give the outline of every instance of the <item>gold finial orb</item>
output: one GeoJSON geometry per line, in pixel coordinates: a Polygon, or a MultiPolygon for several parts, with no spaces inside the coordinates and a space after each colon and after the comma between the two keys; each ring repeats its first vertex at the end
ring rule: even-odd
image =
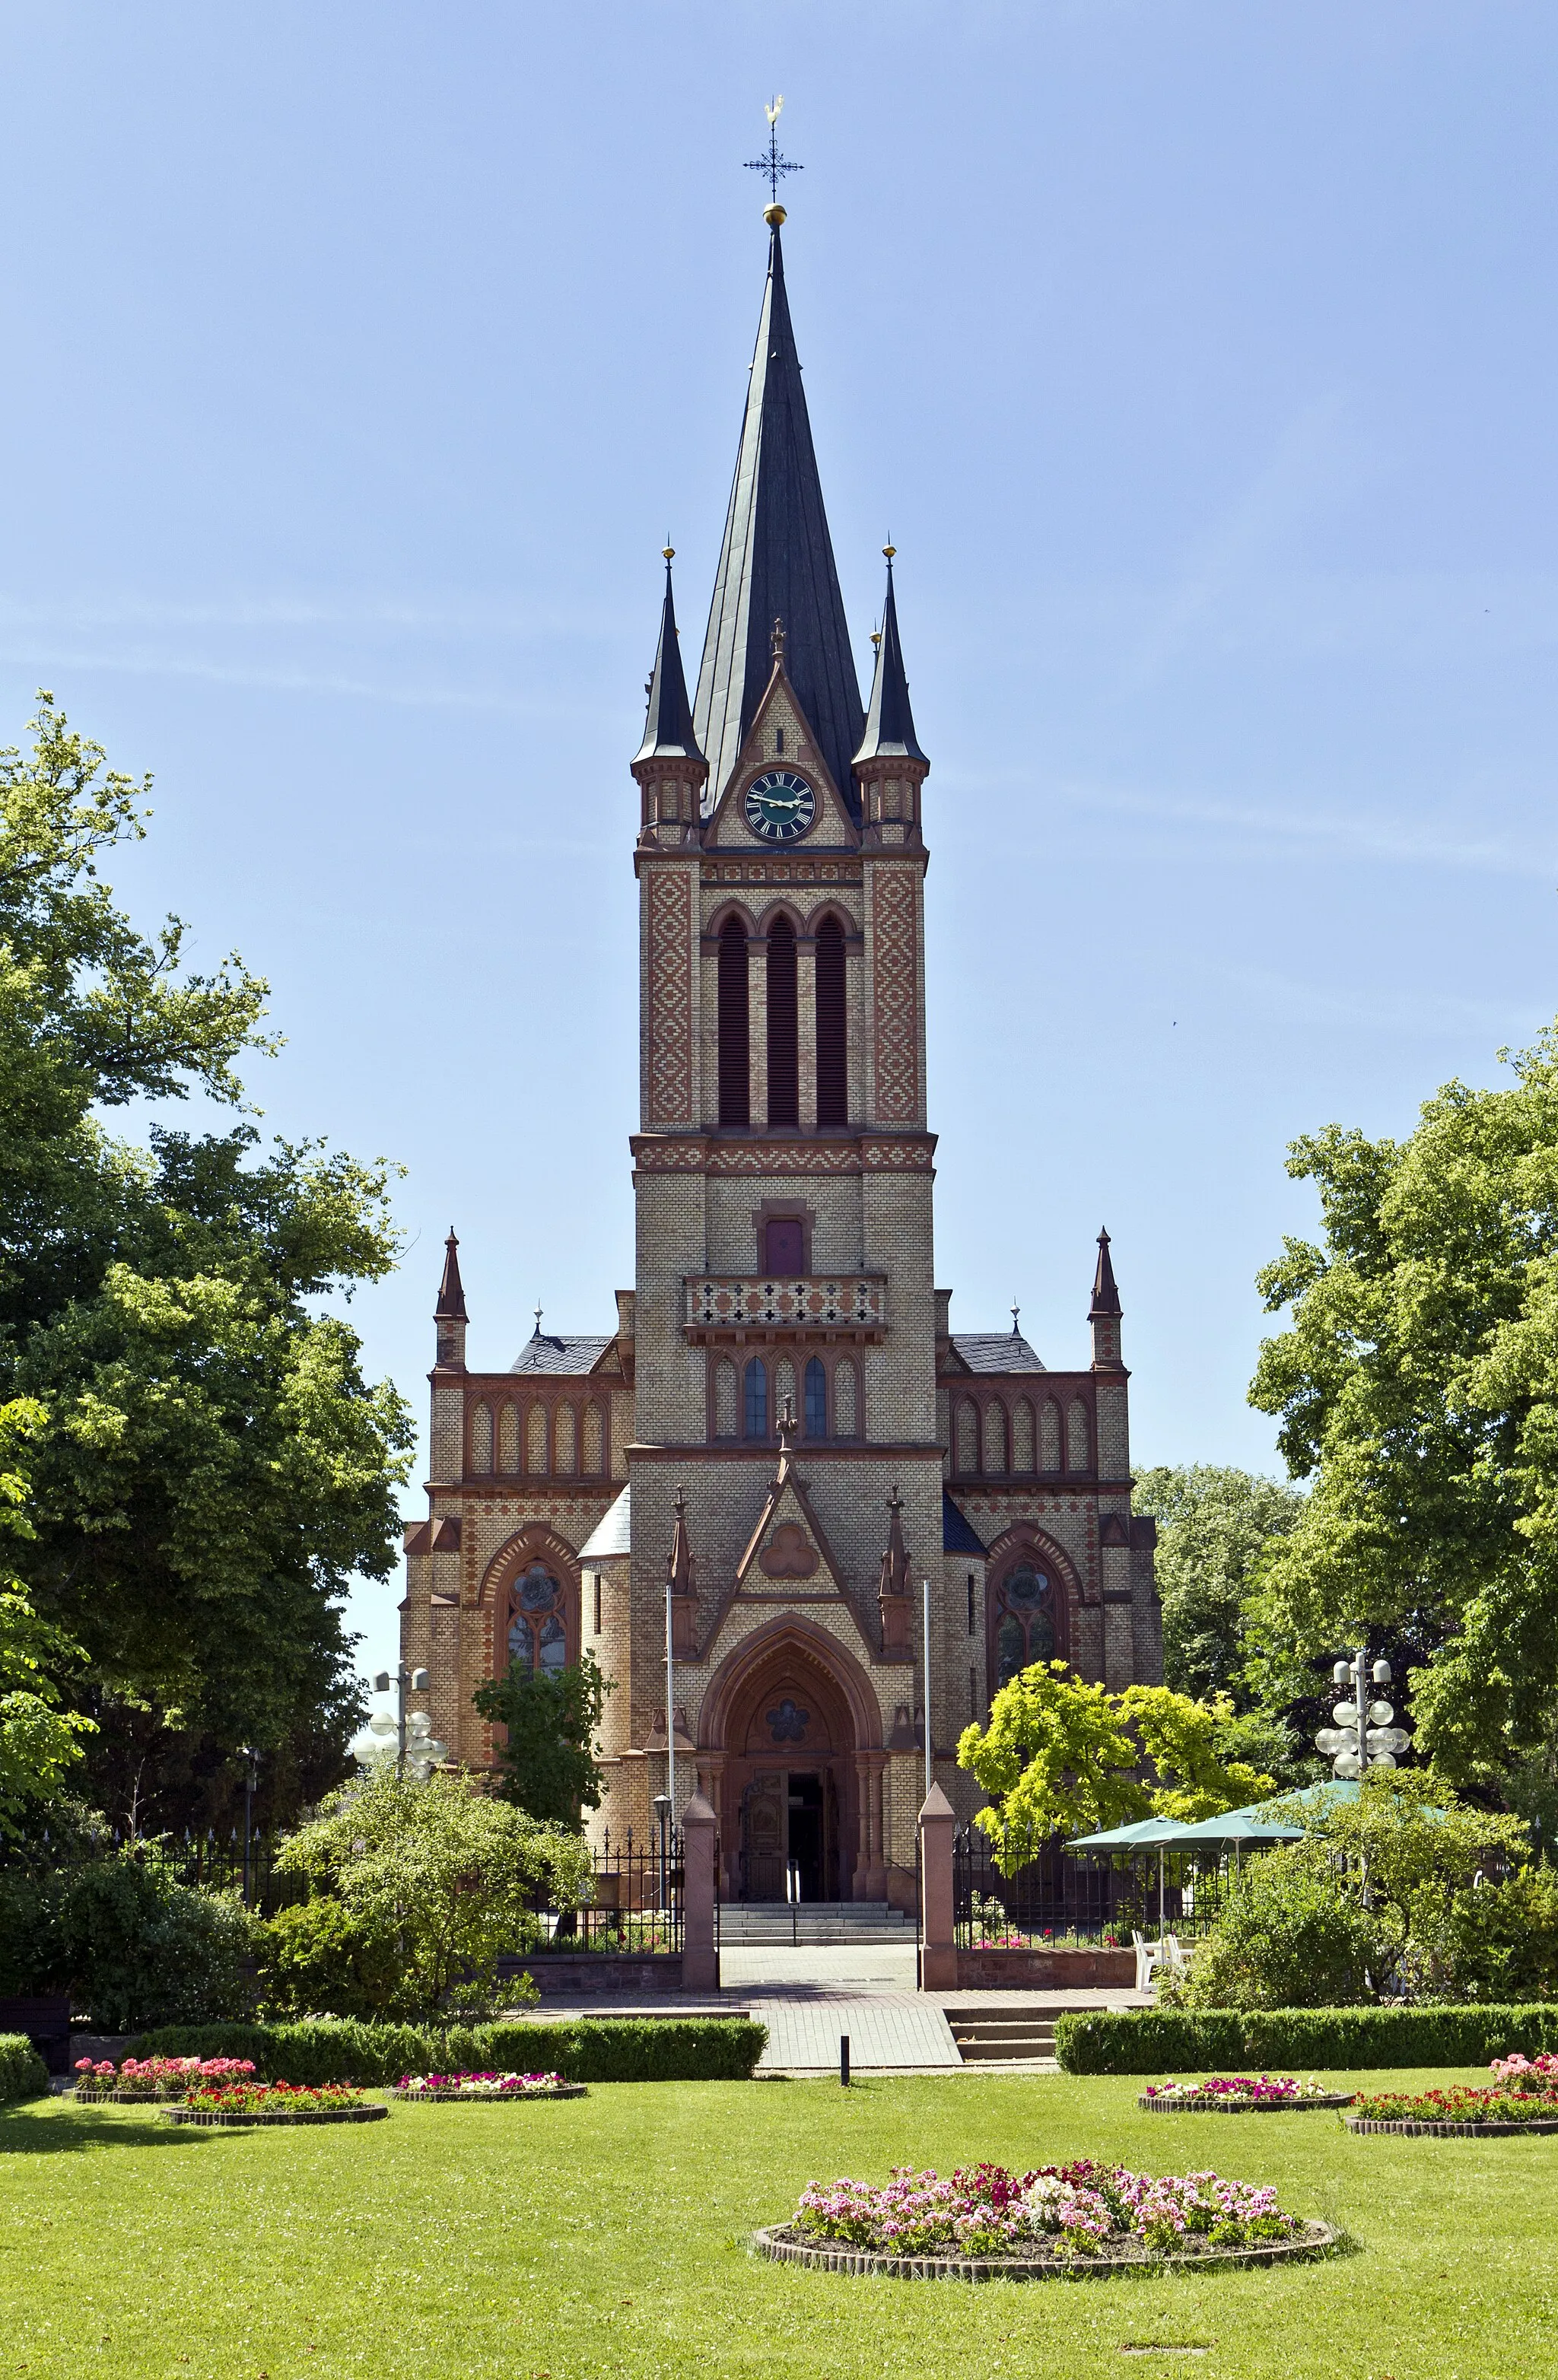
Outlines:
{"type": "Polygon", "coordinates": [[[676,549],[668,543],[663,550],[663,557],[668,564],[674,559],[676,549]]]}
{"type": "Polygon", "coordinates": [[[763,219],[771,227],[777,228],[787,219],[785,207],[774,200],[763,212],[763,219]]]}
{"type": "Polygon", "coordinates": [[[890,541],[882,550],[884,556],[890,562],[895,555],[897,548],[890,541]]]}

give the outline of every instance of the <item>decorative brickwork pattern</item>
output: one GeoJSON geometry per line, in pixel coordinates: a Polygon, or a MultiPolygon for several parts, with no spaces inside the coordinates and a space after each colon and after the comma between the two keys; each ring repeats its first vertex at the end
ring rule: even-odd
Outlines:
{"type": "Polygon", "coordinates": [[[692,969],[693,964],[692,880],[686,867],[658,866],[651,870],[648,892],[649,928],[648,1121],[652,1126],[686,1123],[692,1120],[692,969]]]}
{"type": "Polygon", "coordinates": [[[1035,1467],[1035,1436],[1033,1409],[1025,1398],[1017,1402],[1013,1414],[1013,1446],[1012,1467],[1017,1474],[1031,1474],[1035,1467]]]}
{"type": "Polygon", "coordinates": [[[988,1474],[1004,1474],[1007,1468],[1004,1412],[998,1401],[991,1400],[985,1406],[983,1416],[983,1468],[988,1474]]]}
{"type": "Polygon", "coordinates": [[[968,1475],[977,1473],[979,1466],[977,1434],[978,1418],[976,1407],[967,1399],[958,1401],[955,1412],[955,1466],[959,1475],[968,1475]]]}
{"type": "Polygon", "coordinates": [[[918,995],[917,875],[897,866],[879,870],[874,882],[873,993],[875,1018],[875,1110],[882,1122],[913,1122],[919,1104],[918,995]]]}
{"type": "Polygon", "coordinates": [[[886,1325],[885,1281],[863,1277],[841,1281],[797,1277],[761,1281],[737,1277],[690,1279],[687,1284],[687,1322],[688,1327],[797,1324],[834,1329],[861,1327],[880,1332],[886,1325]]]}
{"type": "Polygon", "coordinates": [[[1059,1408],[1053,1399],[1046,1399],[1041,1409],[1041,1422],[1040,1467],[1042,1472],[1052,1474],[1062,1470],[1061,1427],[1059,1408]]]}
{"type": "Polygon", "coordinates": [[[536,1475],[544,1474],[548,1468],[546,1411],[541,1402],[531,1402],[527,1418],[526,1467],[528,1472],[536,1475]]]}
{"type": "Polygon", "coordinates": [[[505,1475],[513,1475],[519,1471],[519,1439],[517,1409],[511,1402],[503,1406],[499,1437],[499,1467],[505,1475]]]}
{"type": "Polygon", "coordinates": [[[1071,1402],[1067,1417],[1067,1437],[1068,1468],[1072,1473],[1086,1472],[1090,1466],[1090,1437],[1087,1407],[1080,1398],[1071,1402]]]}
{"type": "Polygon", "coordinates": [[[574,1408],[565,1404],[555,1410],[554,1420],[554,1469],[562,1475],[571,1475],[576,1468],[577,1438],[577,1421],[574,1408]]]}
{"type": "Polygon", "coordinates": [[[592,1402],[587,1408],[584,1418],[581,1470],[588,1475],[599,1475],[604,1468],[603,1418],[600,1406],[592,1402]]]}

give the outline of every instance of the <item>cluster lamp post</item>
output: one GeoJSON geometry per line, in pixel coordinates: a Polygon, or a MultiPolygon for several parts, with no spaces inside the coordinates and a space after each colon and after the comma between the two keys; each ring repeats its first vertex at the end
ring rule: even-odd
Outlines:
{"type": "Polygon", "coordinates": [[[378,1693],[396,1692],[397,1701],[396,1714],[376,1713],[369,1723],[371,1732],[379,1739],[396,1738],[396,1775],[405,1776],[408,1766],[416,1781],[425,1782],[435,1767],[447,1756],[448,1745],[433,1735],[431,1717],[423,1710],[407,1711],[407,1693],[425,1694],[431,1686],[430,1673],[423,1668],[408,1670],[402,1664],[393,1672],[384,1670],[373,1675],[373,1689],[378,1693]]]}
{"type": "Polygon", "coordinates": [[[1396,1713],[1389,1701],[1371,1695],[1371,1689],[1384,1690],[1392,1684],[1391,1664],[1382,1658],[1369,1663],[1367,1648],[1358,1646],[1351,1659],[1337,1660],[1332,1675],[1340,1697],[1332,1710],[1334,1725],[1320,1729],[1314,1739],[1317,1750],[1332,1757],[1333,1772],[1337,1779],[1354,1779],[1375,1768],[1395,1768],[1399,1755],[1410,1747],[1409,1732],[1393,1724],[1396,1713]]]}

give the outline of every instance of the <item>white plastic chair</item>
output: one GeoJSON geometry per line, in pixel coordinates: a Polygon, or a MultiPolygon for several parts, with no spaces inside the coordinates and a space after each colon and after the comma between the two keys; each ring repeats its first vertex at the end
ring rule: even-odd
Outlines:
{"type": "Polygon", "coordinates": [[[1175,1935],[1165,1934],[1162,1940],[1162,1963],[1166,1966],[1171,1976],[1175,1979],[1182,1978],[1188,1969],[1188,1958],[1175,1935]]]}
{"type": "Polygon", "coordinates": [[[1164,1944],[1161,1941],[1148,1941],[1139,1932],[1134,1929],[1132,1937],[1136,1957],[1136,1987],[1138,1991],[1145,1991],[1150,1988],[1154,1967],[1163,1962],[1164,1944]]]}

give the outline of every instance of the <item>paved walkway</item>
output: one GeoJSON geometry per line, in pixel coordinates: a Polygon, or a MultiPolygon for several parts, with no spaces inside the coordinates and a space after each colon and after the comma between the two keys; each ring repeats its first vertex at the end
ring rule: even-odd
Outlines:
{"type": "MultiPolygon", "coordinates": [[[[721,1951],[722,1990],[697,2006],[749,2009],[770,2031],[759,2072],[837,2072],[840,2034],[850,2038],[852,2070],[965,2071],[945,2011],[1022,2008],[1051,2012],[1068,2007],[1150,2005],[1151,1996],[1132,1991],[953,1990],[923,1995],[915,1989],[916,1954],[912,1941],[905,1947],[895,1943],[831,1946],[731,1946],[721,1951]]],[[[675,1994],[592,2000],[591,2013],[692,2012],[687,2002],[675,1994]]],[[[564,2003],[550,2001],[545,2006],[563,2011],[564,2003]]]]}

